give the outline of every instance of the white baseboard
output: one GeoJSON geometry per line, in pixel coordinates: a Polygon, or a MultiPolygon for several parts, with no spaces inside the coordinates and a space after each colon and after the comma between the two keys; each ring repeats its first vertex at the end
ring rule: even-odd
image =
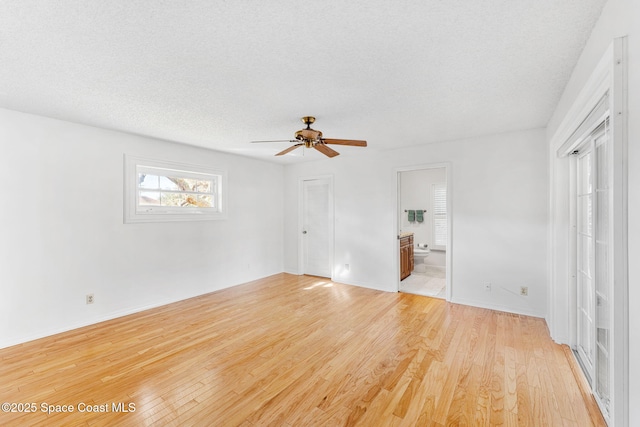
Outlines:
{"type": "Polygon", "coordinates": [[[488,304],[484,302],[469,300],[462,298],[453,298],[450,302],[458,304],[466,305],[475,307],[488,309],[510,313],[524,315],[534,317],[542,318],[546,321],[545,317],[546,313],[537,311],[538,310],[532,310],[525,308],[515,307],[497,304],[488,304]]]}

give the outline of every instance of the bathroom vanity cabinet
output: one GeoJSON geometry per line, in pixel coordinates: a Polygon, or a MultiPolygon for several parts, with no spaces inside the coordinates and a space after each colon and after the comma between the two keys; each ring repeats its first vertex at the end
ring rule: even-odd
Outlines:
{"type": "Polygon", "coordinates": [[[399,235],[400,265],[400,280],[403,280],[410,275],[414,267],[413,240],[413,234],[403,234],[399,235]]]}

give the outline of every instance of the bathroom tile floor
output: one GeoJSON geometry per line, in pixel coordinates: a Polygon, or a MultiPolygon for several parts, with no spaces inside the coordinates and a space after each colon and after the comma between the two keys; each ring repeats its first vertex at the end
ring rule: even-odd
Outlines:
{"type": "Polygon", "coordinates": [[[445,270],[441,268],[427,267],[426,272],[419,272],[413,271],[410,276],[400,282],[400,291],[403,292],[440,298],[445,298],[445,287],[446,283],[445,274],[445,270]]]}

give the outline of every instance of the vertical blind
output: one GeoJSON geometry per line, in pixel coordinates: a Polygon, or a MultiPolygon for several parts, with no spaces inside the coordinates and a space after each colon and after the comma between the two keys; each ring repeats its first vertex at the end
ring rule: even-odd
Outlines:
{"type": "Polygon", "coordinates": [[[446,183],[440,183],[438,184],[433,184],[433,235],[434,239],[433,246],[434,249],[446,249],[447,239],[447,200],[446,183]]]}

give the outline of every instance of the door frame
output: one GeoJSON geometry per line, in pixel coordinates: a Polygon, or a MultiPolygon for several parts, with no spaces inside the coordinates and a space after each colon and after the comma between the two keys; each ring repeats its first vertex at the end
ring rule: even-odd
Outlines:
{"type": "Polygon", "coordinates": [[[330,279],[334,281],[334,248],[335,240],[334,236],[335,230],[334,195],[334,178],[332,174],[325,175],[314,175],[298,177],[298,218],[297,231],[298,237],[297,241],[298,249],[298,271],[300,275],[304,275],[304,244],[303,240],[304,212],[304,181],[327,180],[329,184],[328,193],[328,197],[329,201],[328,205],[329,239],[329,245],[330,251],[329,255],[330,269],[330,279]]]}
{"type": "Polygon", "coordinates": [[[629,325],[627,227],[628,206],[627,197],[629,191],[627,178],[628,166],[626,153],[628,144],[627,67],[627,41],[626,36],[614,39],[578,95],[550,140],[550,178],[548,264],[549,268],[548,323],[552,338],[556,341],[575,347],[576,337],[575,296],[576,291],[575,262],[576,245],[571,242],[575,233],[575,203],[571,202],[575,193],[575,166],[569,158],[578,141],[572,137],[583,130],[583,126],[597,109],[601,99],[608,93],[608,107],[610,122],[611,163],[613,167],[610,171],[612,200],[611,222],[613,271],[611,311],[610,398],[609,426],[628,426],[629,418],[629,325]],[[562,227],[553,227],[556,222],[562,227]]]}
{"type": "Polygon", "coordinates": [[[447,247],[445,255],[446,264],[445,269],[446,279],[445,301],[452,301],[452,261],[453,249],[452,240],[453,230],[452,175],[452,166],[451,162],[440,162],[393,168],[394,191],[393,228],[389,240],[393,239],[392,248],[393,263],[396,280],[396,291],[400,292],[400,262],[398,242],[398,236],[400,220],[399,215],[401,193],[400,188],[401,182],[400,177],[402,172],[406,172],[431,169],[445,169],[447,196],[447,247]]]}

